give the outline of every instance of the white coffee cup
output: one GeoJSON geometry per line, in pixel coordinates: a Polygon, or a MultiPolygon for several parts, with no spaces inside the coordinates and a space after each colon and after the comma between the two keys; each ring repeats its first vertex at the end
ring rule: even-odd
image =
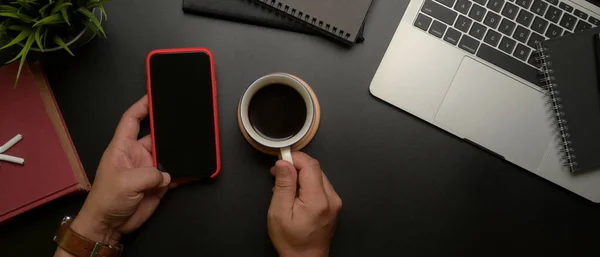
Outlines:
{"type": "MultiPolygon", "coordinates": [[[[315,113],[315,104],[311,96],[309,89],[305,86],[305,82],[292,75],[283,73],[274,73],[262,77],[253,82],[245,91],[240,101],[238,111],[238,119],[240,127],[255,142],[265,147],[275,149],[279,149],[281,154],[282,159],[287,161],[293,164],[291,152],[291,146],[297,143],[305,137],[313,125],[315,113]],[[249,107],[252,100],[256,93],[261,89],[270,85],[274,85],[287,86],[292,88],[301,96],[305,103],[306,107],[306,117],[303,117],[304,121],[304,125],[291,137],[284,140],[275,140],[261,135],[261,133],[257,132],[251,122],[249,115],[249,107]]],[[[272,117],[274,120],[278,117],[272,117]]]]}

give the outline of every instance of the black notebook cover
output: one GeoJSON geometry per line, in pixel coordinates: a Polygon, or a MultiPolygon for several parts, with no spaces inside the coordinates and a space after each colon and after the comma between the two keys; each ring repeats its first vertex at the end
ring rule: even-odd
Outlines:
{"type": "Polygon", "coordinates": [[[543,42],[538,45],[539,59],[542,69],[542,84],[546,86],[549,99],[548,104],[553,113],[556,121],[557,133],[566,166],[572,171],[587,170],[600,167],[600,85],[598,77],[597,49],[595,35],[600,33],[600,28],[593,29],[543,42]]]}
{"type": "Polygon", "coordinates": [[[348,44],[352,44],[358,41],[368,12],[372,4],[372,0],[253,0],[259,1],[265,5],[277,10],[298,21],[300,21],[323,33],[348,44]]]}
{"type": "Polygon", "coordinates": [[[281,29],[310,34],[318,35],[319,33],[307,27],[295,22],[283,18],[274,11],[269,11],[258,3],[254,3],[247,0],[183,0],[183,11],[185,12],[197,14],[204,16],[212,17],[240,22],[281,29]]]}
{"type": "MultiPolygon", "coordinates": [[[[315,35],[322,35],[322,33],[306,25],[294,20],[290,19],[277,11],[264,6],[260,3],[253,0],[184,0],[182,6],[183,12],[222,19],[245,23],[286,30],[315,35]]],[[[358,36],[358,42],[363,41],[361,29],[358,36]]]]}

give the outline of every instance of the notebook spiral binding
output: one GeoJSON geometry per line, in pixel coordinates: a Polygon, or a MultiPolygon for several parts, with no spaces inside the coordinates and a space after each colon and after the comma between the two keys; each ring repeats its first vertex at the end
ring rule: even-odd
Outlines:
{"type": "Polygon", "coordinates": [[[538,56],[536,59],[540,65],[540,82],[546,91],[547,101],[550,110],[553,114],[554,123],[556,129],[555,133],[558,140],[561,157],[564,166],[568,168],[572,173],[578,169],[578,165],[568,130],[567,120],[565,119],[565,115],[559,90],[555,80],[554,72],[550,58],[549,49],[543,46],[541,42],[537,42],[537,50],[538,56]]]}
{"type": "Polygon", "coordinates": [[[306,22],[303,24],[308,24],[332,35],[342,39],[346,41],[349,40],[352,34],[338,28],[317,18],[310,15],[294,8],[293,8],[279,0],[257,0],[260,2],[273,8],[283,12],[290,16],[298,18],[306,22]]]}

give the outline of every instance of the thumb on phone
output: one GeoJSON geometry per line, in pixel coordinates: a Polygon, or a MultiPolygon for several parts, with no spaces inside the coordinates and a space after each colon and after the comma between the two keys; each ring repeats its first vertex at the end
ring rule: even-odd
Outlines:
{"type": "Polygon", "coordinates": [[[136,192],[141,192],[167,186],[171,182],[171,178],[169,174],[165,172],[162,172],[154,168],[137,168],[127,172],[125,180],[128,185],[136,192]]]}
{"type": "Polygon", "coordinates": [[[291,212],[294,202],[296,198],[297,186],[298,174],[294,166],[290,163],[286,161],[279,160],[271,170],[271,173],[276,177],[275,185],[273,189],[273,195],[271,203],[272,208],[277,211],[287,211],[291,212]]]}

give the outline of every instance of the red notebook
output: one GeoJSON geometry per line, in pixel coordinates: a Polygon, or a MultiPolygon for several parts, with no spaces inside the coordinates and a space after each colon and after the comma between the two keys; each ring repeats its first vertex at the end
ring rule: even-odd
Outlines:
{"type": "Polygon", "coordinates": [[[18,68],[18,63],[0,67],[0,147],[19,133],[24,137],[3,154],[26,159],[23,165],[0,161],[0,222],[5,221],[19,214],[62,196],[78,192],[89,191],[90,186],[50,88],[38,62],[30,66],[25,63],[18,83],[15,88],[14,83],[18,68]]]}

